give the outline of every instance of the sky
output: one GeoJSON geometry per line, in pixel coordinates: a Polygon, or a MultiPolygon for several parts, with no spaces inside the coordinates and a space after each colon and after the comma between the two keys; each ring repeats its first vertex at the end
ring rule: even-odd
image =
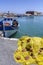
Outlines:
{"type": "Polygon", "coordinates": [[[8,11],[16,13],[25,13],[27,11],[36,11],[43,12],[43,0],[0,0],[0,12],[8,12],[8,11]]]}

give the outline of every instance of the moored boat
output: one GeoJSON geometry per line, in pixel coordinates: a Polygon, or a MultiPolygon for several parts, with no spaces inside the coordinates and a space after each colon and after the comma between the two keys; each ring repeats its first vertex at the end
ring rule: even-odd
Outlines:
{"type": "Polygon", "coordinates": [[[10,37],[10,36],[18,31],[18,21],[17,21],[13,18],[9,17],[11,18],[6,17],[1,21],[0,22],[0,31],[4,32],[3,33],[3,36],[6,37],[10,37]]]}

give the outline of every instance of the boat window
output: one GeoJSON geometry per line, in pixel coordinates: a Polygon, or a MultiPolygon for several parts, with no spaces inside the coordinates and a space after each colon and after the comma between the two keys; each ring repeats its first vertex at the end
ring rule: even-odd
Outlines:
{"type": "Polygon", "coordinates": [[[11,20],[12,21],[14,19],[10,18],[5,18],[4,21],[9,20],[7,21],[11,20]]]}
{"type": "Polygon", "coordinates": [[[12,21],[12,18],[11,19],[12,21]]]}
{"type": "Polygon", "coordinates": [[[11,18],[6,19],[9,21],[10,19],[11,18]]]}
{"type": "Polygon", "coordinates": [[[3,20],[6,21],[6,18],[3,20]]]}

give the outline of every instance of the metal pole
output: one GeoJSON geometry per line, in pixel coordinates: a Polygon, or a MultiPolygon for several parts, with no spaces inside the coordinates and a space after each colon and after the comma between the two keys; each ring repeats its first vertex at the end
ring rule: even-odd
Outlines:
{"type": "Polygon", "coordinates": [[[4,20],[3,21],[3,35],[5,38],[5,31],[4,20]]]}

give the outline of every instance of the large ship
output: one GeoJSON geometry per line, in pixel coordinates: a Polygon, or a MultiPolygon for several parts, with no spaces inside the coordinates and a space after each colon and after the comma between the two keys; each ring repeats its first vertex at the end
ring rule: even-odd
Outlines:
{"type": "Polygon", "coordinates": [[[0,31],[2,31],[4,37],[10,37],[10,36],[18,31],[18,21],[17,21],[13,18],[9,17],[5,17],[5,19],[4,17],[2,21],[0,21],[0,31]]]}

